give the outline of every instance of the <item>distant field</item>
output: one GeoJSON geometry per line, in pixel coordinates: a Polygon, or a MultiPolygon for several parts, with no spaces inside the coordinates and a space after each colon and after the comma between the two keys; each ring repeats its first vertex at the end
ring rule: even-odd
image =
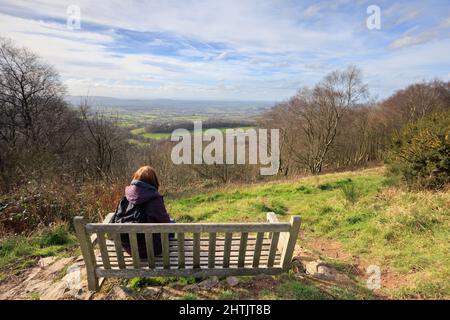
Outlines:
{"type": "MultiPolygon", "coordinates": [[[[197,121],[219,123],[215,128],[225,132],[226,128],[231,129],[240,128],[245,130],[254,127],[243,125],[247,122],[251,122],[255,121],[262,110],[250,105],[248,107],[230,108],[207,107],[194,109],[192,107],[187,110],[177,110],[158,108],[149,108],[146,112],[144,108],[133,110],[128,108],[116,107],[110,107],[103,109],[97,106],[95,110],[116,119],[119,126],[128,130],[130,134],[128,142],[131,144],[140,145],[146,145],[151,140],[161,140],[170,139],[171,131],[167,132],[156,130],[150,132],[148,128],[155,127],[155,125],[162,125],[171,128],[183,123],[190,123],[197,121]],[[225,123],[229,122],[240,124],[233,128],[220,126],[220,122],[225,123]]],[[[207,128],[202,129],[207,131],[207,128]]]]}
{"type": "MultiPolygon", "coordinates": [[[[147,132],[146,133],[145,128],[138,128],[130,130],[130,133],[135,136],[147,139],[159,140],[170,139],[171,135],[171,133],[161,133],[147,132]]],[[[215,128],[213,129],[218,129],[223,132],[224,132],[224,134],[227,129],[241,129],[246,130],[254,127],[250,126],[241,126],[243,127],[231,128],[225,128],[221,127],[215,128]]],[[[203,132],[207,130],[209,129],[203,129],[203,132]]],[[[192,133],[192,129],[190,132],[192,133]]]]}

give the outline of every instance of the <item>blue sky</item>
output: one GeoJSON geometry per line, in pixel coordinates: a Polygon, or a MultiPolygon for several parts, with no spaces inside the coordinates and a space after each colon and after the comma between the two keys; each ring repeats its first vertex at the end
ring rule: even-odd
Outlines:
{"type": "Polygon", "coordinates": [[[19,44],[30,48],[56,67],[72,95],[97,95],[127,98],[209,99],[222,100],[283,100],[293,95],[300,87],[313,85],[330,71],[344,68],[351,63],[360,67],[374,97],[383,98],[413,82],[437,78],[450,81],[450,1],[309,1],[275,0],[270,1],[242,0],[200,1],[196,0],[172,1],[58,1],[42,0],[38,1],[0,0],[0,36],[12,38],[19,44]],[[369,30],[366,25],[368,5],[377,5],[381,11],[381,29],[369,30]],[[73,30],[67,29],[68,5],[77,5],[81,11],[81,29],[73,30]]]}

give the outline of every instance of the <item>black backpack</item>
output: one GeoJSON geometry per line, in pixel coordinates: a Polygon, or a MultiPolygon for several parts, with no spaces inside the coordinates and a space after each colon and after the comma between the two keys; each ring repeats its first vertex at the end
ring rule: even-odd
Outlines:
{"type": "Polygon", "coordinates": [[[114,223],[146,223],[145,203],[137,205],[131,205],[125,196],[120,201],[111,222],[114,223]]]}

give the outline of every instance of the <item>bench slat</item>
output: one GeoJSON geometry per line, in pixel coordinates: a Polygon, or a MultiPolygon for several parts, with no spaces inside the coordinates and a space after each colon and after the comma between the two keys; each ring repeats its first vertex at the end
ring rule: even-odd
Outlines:
{"type": "Polygon", "coordinates": [[[263,274],[272,275],[281,274],[282,268],[272,268],[230,268],[222,269],[218,268],[210,269],[185,269],[181,270],[177,269],[137,269],[115,270],[97,269],[96,272],[97,276],[102,277],[121,277],[125,278],[144,277],[157,277],[180,276],[184,276],[203,277],[217,275],[215,276],[254,275],[263,274]]]}
{"type": "Polygon", "coordinates": [[[289,232],[291,224],[287,223],[232,223],[234,224],[220,223],[216,224],[212,223],[177,223],[173,224],[161,223],[146,223],[138,224],[134,223],[114,224],[90,223],[86,225],[86,230],[91,233],[100,232],[137,233],[143,233],[147,232],[158,233],[175,233],[182,232],[186,233],[235,232],[289,232]]]}
{"type": "Polygon", "coordinates": [[[168,269],[170,266],[169,246],[169,234],[167,233],[163,233],[162,235],[161,233],[162,247],[162,252],[164,264],[164,268],[168,269]]]}
{"type": "Polygon", "coordinates": [[[145,233],[145,238],[147,257],[148,265],[150,268],[154,268],[155,264],[154,246],[153,243],[153,234],[151,233],[145,233]]]}
{"type": "Polygon", "coordinates": [[[268,267],[272,267],[274,263],[274,260],[277,249],[280,232],[274,232],[272,235],[272,241],[270,249],[268,262],[267,265],[268,267]]]}
{"type": "Polygon", "coordinates": [[[239,254],[238,267],[243,267],[245,259],[245,254],[247,249],[247,245],[248,233],[244,232],[241,235],[241,240],[239,250],[239,254]]]}
{"type": "Polygon", "coordinates": [[[229,267],[230,255],[232,240],[232,233],[226,233],[225,237],[224,246],[224,254],[223,263],[223,267],[229,267]]]}
{"type": "Polygon", "coordinates": [[[200,234],[198,233],[194,233],[193,236],[194,241],[193,242],[193,262],[194,268],[199,268],[200,264],[200,234]]]}
{"type": "Polygon", "coordinates": [[[209,236],[209,253],[208,251],[209,257],[208,266],[211,268],[213,268],[215,263],[216,243],[216,233],[210,233],[209,236]]]}
{"type": "Polygon", "coordinates": [[[140,260],[138,248],[137,235],[136,233],[130,233],[129,235],[131,252],[132,254],[133,264],[135,268],[139,268],[140,264],[139,262],[140,260]]]}
{"type": "Polygon", "coordinates": [[[178,233],[177,236],[178,240],[177,238],[178,257],[179,259],[178,263],[178,267],[181,269],[185,268],[185,237],[184,233],[178,233]]]}
{"type": "Polygon", "coordinates": [[[123,251],[122,245],[121,238],[119,233],[115,233],[117,234],[114,234],[114,240],[115,250],[117,255],[119,267],[120,269],[124,269],[125,267],[123,251]]]}
{"type": "Polygon", "coordinates": [[[103,263],[105,269],[110,269],[110,264],[107,246],[106,245],[105,234],[103,233],[97,233],[97,239],[99,246],[103,263]]]}
{"type": "Polygon", "coordinates": [[[258,267],[259,265],[263,242],[264,238],[264,234],[263,232],[259,232],[257,235],[257,237],[254,249],[253,267],[258,267]]]}

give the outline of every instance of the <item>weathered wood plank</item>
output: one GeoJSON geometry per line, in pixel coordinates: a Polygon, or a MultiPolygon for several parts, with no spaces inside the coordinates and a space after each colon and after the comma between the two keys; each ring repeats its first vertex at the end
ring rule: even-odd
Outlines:
{"type": "Polygon", "coordinates": [[[185,237],[184,233],[178,233],[177,236],[178,260],[178,267],[181,269],[185,268],[185,237]]]}
{"type": "Polygon", "coordinates": [[[145,233],[146,250],[147,256],[147,260],[149,268],[154,268],[155,264],[154,246],[153,241],[153,234],[149,233],[145,233]]]}
{"type": "Polygon", "coordinates": [[[135,223],[113,224],[91,223],[86,225],[86,230],[91,233],[96,232],[136,233],[144,233],[148,232],[157,233],[177,233],[181,232],[190,233],[231,232],[289,232],[291,225],[288,223],[221,223],[178,223],[174,224],[160,223],[147,223],[137,224],[135,223]]]}
{"type": "Polygon", "coordinates": [[[169,234],[167,233],[163,233],[162,235],[161,233],[162,247],[162,252],[164,264],[164,268],[168,269],[170,266],[169,244],[169,234]]]}
{"type": "Polygon", "coordinates": [[[114,237],[115,253],[116,252],[119,264],[120,269],[124,269],[125,267],[123,251],[122,243],[121,239],[120,234],[116,233],[113,237],[114,237]]]}
{"type": "Polygon", "coordinates": [[[96,266],[96,260],[91,239],[86,231],[85,226],[87,222],[83,217],[78,216],[74,218],[74,225],[77,237],[79,241],[82,253],[85,263],[87,273],[88,287],[89,290],[96,291],[99,289],[99,285],[97,276],[95,272],[96,266]]]}
{"type": "Polygon", "coordinates": [[[137,235],[136,233],[129,233],[130,245],[133,262],[133,266],[138,269],[140,265],[139,261],[140,262],[139,252],[138,248],[137,235]]]}
{"type": "Polygon", "coordinates": [[[107,246],[106,245],[105,234],[100,232],[101,233],[97,233],[97,237],[100,250],[103,263],[104,267],[107,269],[111,268],[110,267],[110,264],[107,246]]]}
{"type": "Polygon", "coordinates": [[[215,263],[216,242],[216,233],[210,233],[209,236],[209,253],[208,251],[209,257],[209,262],[208,264],[210,268],[213,268],[215,263]]]}
{"type": "Polygon", "coordinates": [[[194,241],[193,242],[193,257],[194,263],[193,261],[194,268],[199,268],[200,264],[200,234],[198,233],[194,233],[193,236],[194,241]]]}
{"type": "Polygon", "coordinates": [[[274,232],[272,235],[272,241],[270,249],[268,262],[267,266],[269,267],[273,267],[274,260],[278,245],[279,236],[279,232],[274,232]]]}
{"type": "Polygon", "coordinates": [[[247,248],[247,243],[248,233],[244,232],[241,235],[241,240],[239,250],[239,254],[238,267],[243,267],[245,259],[245,255],[247,248]]]}
{"type": "Polygon", "coordinates": [[[282,258],[282,266],[283,270],[287,271],[290,268],[291,264],[292,257],[297,239],[301,223],[301,220],[299,216],[291,216],[290,222],[291,226],[291,228],[289,232],[289,239],[287,244],[283,250],[281,260],[282,258]]]}
{"type": "Polygon", "coordinates": [[[259,266],[259,263],[261,255],[263,242],[264,237],[264,233],[263,232],[259,232],[257,235],[256,243],[253,252],[254,252],[253,265],[255,268],[259,266]]]}
{"type": "Polygon", "coordinates": [[[97,269],[96,272],[97,276],[102,277],[121,277],[125,278],[144,277],[155,277],[178,276],[186,276],[201,277],[216,276],[253,275],[264,274],[273,275],[280,274],[283,270],[280,268],[229,268],[223,269],[215,268],[213,269],[139,269],[115,270],[97,269]]]}
{"type": "Polygon", "coordinates": [[[225,268],[229,266],[230,260],[231,249],[232,239],[232,233],[226,233],[225,235],[224,246],[223,263],[223,267],[225,268]]]}
{"type": "MultiPolygon", "coordinates": [[[[90,237],[93,248],[97,243],[98,239],[97,238],[97,233],[92,233],[90,237]]],[[[105,224],[110,223],[113,216],[114,216],[114,212],[112,213],[108,213],[106,217],[105,218],[102,223],[105,224]]]]}

